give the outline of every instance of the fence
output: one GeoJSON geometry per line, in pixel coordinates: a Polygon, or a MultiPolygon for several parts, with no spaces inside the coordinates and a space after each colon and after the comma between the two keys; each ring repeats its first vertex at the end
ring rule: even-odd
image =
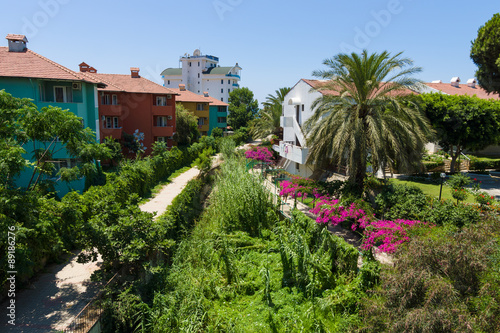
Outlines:
{"type": "Polygon", "coordinates": [[[111,285],[115,283],[117,279],[118,273],[116,273],[106,284],[98,293],[80,312],[75,318],[63,331],[65,333],[86,333],[90,331],[94,326],[100,318],[103,312],[102,304],[102,300],[106,293],[106,288],[111,285]]]}

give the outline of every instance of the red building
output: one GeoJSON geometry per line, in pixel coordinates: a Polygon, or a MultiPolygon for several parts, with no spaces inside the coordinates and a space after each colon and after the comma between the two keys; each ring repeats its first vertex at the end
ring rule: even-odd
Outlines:
{"type": "Polygon", "coordinates": [[[106,84],[106,88],[98,88],[99,112],[99,124],[100,138],[111,137],[123,141],[124,133],[133,134],[137,131],[144,134],[143,144],[146,149],[145,153],[150,155],[152,144],[157,141],[166,141],[168,147],[172,147],[174,143],[173,136],[176,131],[175,106],[175,97],[177,93],[142,77],[139,74],[139,68],[130,68],[131,75],[113,74],[101,74],[85,63],[80,63],[80,71],[85,75],[90,76],[106,84]]]}

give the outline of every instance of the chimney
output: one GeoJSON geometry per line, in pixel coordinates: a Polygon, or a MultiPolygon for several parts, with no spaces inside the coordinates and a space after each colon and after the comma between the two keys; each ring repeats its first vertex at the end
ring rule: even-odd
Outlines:
{"type": "Polygon", "coordinates": [[[139,75],[139,68],[135,67],[132,67],[130,68],[131,72],[131,77],[133,78],[137,78],[141,77],[139,75]]]}
{"type": "Polygon", "coordinates": [[[209,97],[209,96],[208,92],[204,91],[206,92],[203,92],[204,97],[209,97]]]}
{"type": "Polygon", "coordinates": [[[451,86],[455,87],[459,87],[460,79],[459,77],[453,77],[450,82],[451,84],[451,86]]]}
{"type": "Polygon", "coordinates": [[[467,81],[467,85],[472,88],[475,88],[476,86],[477,81],[473,78],[472,78],[467,81]]]}
{"type": "Polygon", "coordinates": [[[27,48],[26,44],[28,41],[25,35],[12,34],[8,34],[6,37],[7,41],[8,39],[8,44],[9,52],[24,52],[27,48]]]}
{"type": "Polygon", "coordinates": [[[430,83],[442,83],[442,80],[435,80],[430,83]]]}
{"type": "Polygon", "coordinates": [[[179,84],[179,87],[180,91],[186,91],[186,89],[185,84],[179,84]]]}

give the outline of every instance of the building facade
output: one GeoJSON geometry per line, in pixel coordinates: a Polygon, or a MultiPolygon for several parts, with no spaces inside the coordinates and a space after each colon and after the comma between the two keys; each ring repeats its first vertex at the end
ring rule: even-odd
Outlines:
{"type": "MultiPolygon", "coordinates": [[[[58,64],[28,49],[27,44],[28,40],[25,36],[9,34],[6,38],[8,42],[8,47],[0,47],[0,90],[4,90],[17,98],[30,98],[39,109],[50,106],[58,107],[69,110],[82,119],[83,126],[88,127],[97,134],[95,139],[99,140],[97,88],[106,86],[97,79],[87,77],[58,64]]],[[[52,157],[52,161],[56,167],[55,174],[62,167],[73,167],[79,162],[68,154],[61,143],[56,143],[55,153],[52,157]]],[[[84,178],[68,184],[57,183],[55,188],[61,196],[65,194],[70,190],[84,190],[84,178]]],[[[27,186],[33,169],[23,171],[15,184],[23,187],[27,186]]],[[[32,142],[28,146],[42,147],[43,143],[32,142]]],[[[31,153],[27,153],[25,157],[28,161],[32,158],[31,153]]]]}
{"type": "MultiPolygon", "coordinates": [[[[172,147],[174,143],[173,136],[176,130],[175,106],[177,94],[173,91],[144,78],[139,75],[139,68],[131,67],[129,75],[117,74],[107,74],[97,73],[96,69],[84,63],[79,64],[81,74],[106,83],[106,87],[98,88],[99,118],[99,127],[101,142],[106,137],[111,137],[123,142],[125,133],[132,135],[137,132],[143,135],[142,143],[146,156],[152,152],[151,148],[154,142],[159,141],[167,142],[167,147],[172,147]]],[[[124,153],[128,155],[133,153],[124,148],[124,153]]]]}
{"type": "Polygon", "coordinates": [[[211,135],[212,130],[215,128],[220,128],[224,131],[226,131],[227,127],[228,104],[217,99],[209,96],[207,92],[204,96],[208,98],[208,100],[212,102],[209,105],[209,128],[208,135],[211,135]]]}
{"type": "Polygon", "coordinates": [[[193,114],[198,118],[198,129],[201,135],[209,135],[210,127],[210,109],[209,104],[213,102],[208,98],[203,95],[199,95],[187,90],[184,84],[180,84],[178,89],[170,89],[178,94],[176,101],[193,114]]]}
{"type": "Polygon", "coordinates": [[[237,63],[233,66],[225,67],[219,67],[219,58],[211,55],[203,55],[197,48],[191,56],[187,54],[180,58],[181,68],[167,68],[160,74],[164,82],[163,86],[169,88],[178,88],[180,84],[184,84],[187,90],[200,95],[207,91],[209,95],[223,102],[228,102],[229,98],[229,93],[235,89],[239,88],[239,82],[241,79],[241,72],[242,68],[237,63]]]}

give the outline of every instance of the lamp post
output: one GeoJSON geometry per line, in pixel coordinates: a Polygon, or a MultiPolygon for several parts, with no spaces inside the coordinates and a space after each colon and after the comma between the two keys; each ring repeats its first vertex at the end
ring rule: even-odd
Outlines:
{"type": "Polygon", "coordinates": [[[440,191],[439,197],[439,201],[441,201],[442,189],[444,180],[446,177],[446,173],[442,172],[444,173],[440,173],[441,180],[440,191]]]}

